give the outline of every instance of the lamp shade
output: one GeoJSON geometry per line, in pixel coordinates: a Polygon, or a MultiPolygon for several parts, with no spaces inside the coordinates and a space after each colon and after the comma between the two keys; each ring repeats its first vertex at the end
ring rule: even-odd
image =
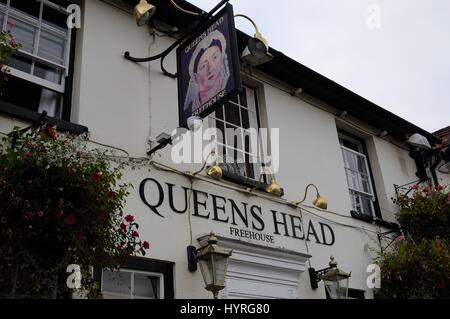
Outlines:
{"type": "Polygon", "coordinates": [[[205,289],[212,292],[216,298],[219,291],[225,287],[225,281],[228,265],[228,260],[232,253],[233,252],[217,245],[217,239],[212,232],[208,240],[208,245],[200,249],[197,255],[197,257],[205,284],[205,289]]]}
{"type": "Polygon", "coordinates": [[[407,143],[411,145],[412,146],[422,149],[431,149],[431,146],[427,138],[417,133],[415,134],[414,134],[408,138],[407,143]]]}
{"type": "Polygon", "coordinates": [[[218,180],[222,179],[223,173],[223,172],[220,166],[216,163],[217,164],[213,166],[209,168],[208,167],[207,175],[217,180],[218,180]]]}
{"type": "Polygon", "coordinates": [[[326,199],[318,194],[316,198],[313,202],[313,205],[321,209],[326,210],[328,208],[328,204],[326,199]]]}
{"type": "Polygon", "coordinates": [[[199,261],[200,267],[203,277],[205,284],[207,290],[212,290],[220,287],[222,290],[225,286],[225,282],[226,272],[228,264],[228,257],[221,254],[211,253],[210,257],[200,260],[199,261]]]}
{"type": "Polygon", "coordinates": [[[193,131],[197,131],[198,129],[202,127],[203,121],[204,120],[200,117],[196,116],[192,116],[187,119],[187,123],[189,130],[193,131]]]}
{"type": "Polygon", "coordinates": [[[134,18],[138,26],[142,26],[148,23],[156,11],[156,7],[150,4],[145,0],[140,0],[139,4],[136,5],[134,9],[134,18]]]}
{"type": "Polygon", "coordinates": [[[331,299],[347,299],[348,293],[349,275],[343,275],[338,273],[340,272],[338,269],[331,270],[322,277],[324,284],[329,295],[331,299]]]}
{"type": "Polygon", "coordinates": [[[257,66],[268,62],[274,58],[268,51],[268,47],[267,42],[264,38],[260,37],[249,38],[248,44],[244,51],[242,55],[242,59],[248,63],[253,66],[257,66]]]}
{"type": "Polygon", "coordinates": [[[280,185],[276,183],[276,181],[274,177],[272,175],[270,183],[266,188],[266,192],[272,195],[279,197],[283,194],[283,192],[280,185]]]}
{"type": "Polygon", "coordinates": [[[334,257],[331,257],[330,265],[330,269],[323,275],[321,277],[325,285],[327,291],[331,299],[347,299],[348,295],[348,291],[349,279],[351,274],[340,270],[337,268],[337,264],[334,260],[334,257]]]}

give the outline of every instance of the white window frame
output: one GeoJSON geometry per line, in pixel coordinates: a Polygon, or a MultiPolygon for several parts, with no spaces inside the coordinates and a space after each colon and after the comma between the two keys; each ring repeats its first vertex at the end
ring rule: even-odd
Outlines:
{"type": "Polygon", "coordinates": [[[151,300],[153,299],[140,296],[136,296],[134,293],[134,275],[137,274],[146,275],[154,277],[158,279],[158,286],[159,290],[158,299],[165,299],[164,284],[164,275],[160,273],[148,272],[144,271],[122,268],[117,271],[119,272],[126,273],[131,273],[131,288],[130,286],[131,295],[126,295],[103,290],[104,278],[104,271],[110,271],[108,270],[102,270],[101,283],[101,292],[107,294],[111,296],[122,297],[129,297],[130,299],[151,300]]]}
{"type": "Polygon", "coordinates": [[[39,20],[21,12],[10,6],[10,0],[7,0],[6,6],[0,2],[0,11],[4,13],[4,21],[1,27],[4,32],[7,28],[9,17],[13,17],[15,19],[37,28],[34,38],[33,53],[27,52],[19,48],[19,55],[32,60],[31,71],[28,73],[10,67],[11,73],[12,75],[22,79],[36,84],[40,86],[59,93],[64,94],[66,78],[69,74],[69,69],[72,31],[68,28],[67,30],[67,34],[50,25],[43,23],[42,16],[44,4],[62,13],[69,15],[65,8],[62,7],[47,0],[33,0],[35,1],[39,1],[40,7],[39,20]],[[51,34],[60,37],[65,36],[65,55],[63,64],[59,64],[44,58],[38,56],[39,44],[42,29],[51,34]],[[61,70],[61,83],[59,84],[46,80],[34,75],[34,67],[36,62],[61,70]]]}
{"type": "MultiPolygon", "coordinates": [[[[246,157],[256,159],[256,163],[252,163],[254,176],[240,175],[253,180],[258,180],[261,173],[263,172],[262,167],[262,162],[264,151],[262,143],[259,134],[259,117],[258,108],[257,89],[251,87],[244,84],[243,87],[245,91],[247,103],[247,107],[244,106],[231,100],[227,102],[238,107],[241,126],[237,126],[236,124],[226,121],[226,104],[221,106],[223,114],[223,118],[222,119],[218,117],[216,111],[207,117],[208,121],[207,121],[209,128],[216,128],[217,120],[223,123],[225,130],[230,126],[235,129],[240,129],[241,133],[242,148],[234,147],[234,143],[228,143],[226,134],[225,134],[223,144],[220,140],[215,144],[216,154],[222,154],[219,151],[220,148],[225,148],[226,152],[223,154],[226,158],[230,158],[234,157],[234,153],[231,157],[228,153],[230,151],[234,152],[236,151],[243,157],[244,163],[237,163],[240,164],[245,164],[246,157]],[[247,150],[245,140],[246,135],[256,137],[257,144],[257,148],[256,152],[251,153],[252,149],[247,150]],[[245,128],[242,125],[243,121],[242,114],[242,110],[247,111],[250,130],[245,128]],[[256,129],[258,135],[254,135],[250,129],[255,129],[256,129]]],[[[250,140],[250,149],[253,146],[250,140]]],[[[238,102],[240,102],[240,96],[238,96],[238,102]]],[[[224,163],[230,163],[222,159],[224,163]]]]}
{"type": "MultiPolygon", "coordinates": [[[[356,203],[354,203],[353,195],[354,196],[364,197],[370,199],[371,212],[365,212],[362,204],[361,206],[362,211],[357,213],[365,215],[369,215],[375,217],[376,212],[374,202],[376,201],[375,192],[373,186],[372,177],[371,177],[369,164],[367,156],[363,153],[354,150],[344,146],[340,142],[340,146],[343,158],[344,167],[347,181],[347,186],[349,190],[352,207],[356,212],[356,203]],[[363,159],[363,160],[367,174],[364,174],[358,171],[346,166],[345,161],[345,156],[344,152],[348,152],[353,154],[363,159]],[[368,187],[370,191],[369,193],[361,189],[356,189],[350,186],[348,181],[349,179],[348,175],[348,171],[351,171],[357,176],[358,184],[362,186],[363,184],[363,180],[362,175],[366,175],[367,179],[368,187]]],[[[363,146],[363,142],[354,139],[344,134],[339,133],[339,140],[347,140],[358,145],[361,149],[363,146]]]]}

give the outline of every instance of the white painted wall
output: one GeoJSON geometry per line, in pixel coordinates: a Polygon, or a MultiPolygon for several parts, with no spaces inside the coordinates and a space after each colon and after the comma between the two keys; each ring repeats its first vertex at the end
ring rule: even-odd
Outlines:
{"type": "MultiPolygon", "coordinates": [[[[123,51],[130,50],[132,55],[143,56],[154,55],[164,50],[173,41],[165,37],[153,37],[147,27],[137,28],[130,15],[99,0],[84,1],[82,29],[78,31],[75,75],[73,120],[89,127],[93,140],[125,149],[134,157],[145,156],[148,138],[153,139],[162,132],[169,132],[178,125],[177,88],[176,81],[160,74],[159,61],[148,64],[135,64],[123,59],[123,51]]],[[[266,99],[259,101],[264,115],[262,121],[265,127],[280,128],[281,141],[280,146],[281,168],[277,175],[277,180],[285,190],[287,201],[301,200],[306,184],[315,183],[329,202],[329,210],[339,215],[311,210],[312,214],[303,211],[305,220],[327,222],[335,230],[336,244],[331,247],[278,235],[272,248],[287,249],[312,256],[306,267],[312,266],[317,269],[327,267],[330,255],[335,255],[341,269],[352,271],[351,287],[365,290],[366,275],[365,269],[375,255],[372,250],[378,246],[375,226],[350,218],[351,207],[334,116],[265,83],[260,83],[258,89],[266,99]]],[[[150,258],[175,262],[175,297],[180,298],[210,298],[210,294],[203,289],[203,283],[200,273],[189,273],[187,269],[186,247],[190,244],[189,214],[173,214],[165,201],[161,208],[165,218],[161,218],[150,211],[141,200],[138,193],[140,182],[146,178],[155,178],[163,183],[167,182],[186,187],[190,186],[189,179],[178,174],[158,171],[151,167],[151,173],[147,170],[127,171],[123,180],[133,183],[135,187],[127,201],[127,211],[136,215],[141,227],[141,236],[151,243],[150,258]]],[[[395,208],[390,199],[394,192],[393,184],[403,184],[415,180],[415,167],[407,152],[380,138],[368,136],[366,140],[383,216],[392,221],[395,208]]],[[[220,186],[196,180],[193,188],[263,207],[268,234],[273,233],[269,226],[272,218],[270,210],[281,211],[299,217],[300,211],[274,201],[240,193],[225,186],[231,186],[223,182],[220,186]]],[[[196,239],[212,230],[223,236],[229,237],[229,223],[222,223],[191,216],[193,243],[198,246],[196,239]]],[[[297,298],[325,298],[322,282],[318,290],[311,290],[307,272],[299,271],[297,298]]],[[[174,166],[170,159],[170,147],[159,154],[155,159],[168,165],[174,166]]],[[[166,60],[166,69],[175,72],[175,57],[172,53],[166,60]]],[[[3,131],[8,131],[12,126],[11,120],[0,117],[0,125],[3,131]]],[[[193,170],[200,165],[182,167],[181,170],[193,170]]],[[[154,190],[147,190],[151,199],[154,195],[154,190]]],[[[176,205],[182,205],[181,198],[177,198],[176,205]]],[[[314,198],[311,192],[309,202],[314,198]]]]}

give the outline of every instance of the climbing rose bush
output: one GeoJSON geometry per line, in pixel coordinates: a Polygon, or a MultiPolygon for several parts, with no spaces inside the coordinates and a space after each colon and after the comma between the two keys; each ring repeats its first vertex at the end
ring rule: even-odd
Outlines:
{"type": "Polygon", "coordinates": [[[378,294],[380,297],[409,299],[416,298],[433,298],[446,299],[450,298],[450,197],[448,187],[440,186],[435,187],[415,185],[411,196],[400,195],[394,201],[399,207],[399,212],[397,218],[404,234],[396,238],[393,248],[381,255],[380,263],[382,280],[381,288],[378,294]]]}
{"type": "Polygon", "coordinates": [[[395,202],[400,208],[397,218],[405,234],[411,236],[416,242],[425,239],[433,239],[437,237],[446,240],[450,240],[450,199],[449,188],[439,185],[433,189],[429,186],[419,186],[417,185],[413,187],[412,196],[399,195],[395,202]]]}
{"type": "Polygon", "coordinates": [[[7,298],[29,297],[34,298],[69,298],[72,292],[67,286],[66,280],[69,274],[65,272],[69,265],[75,264],[81,267],[82,285],[88,297],[99,297],[99,289],[92,277],[92,269],[115,269],[130,256],[138,254],[144,255],[150,244],[141,239],[138,230],[139,226],[132,215],[124,212],[125,199],[128,194],[129,185],[119,184],[124,164],[112,163],[106,151],[88,149],[86,141],[80,137],[58,134],[54,128],[46,126],[26,135],[18,131],[3,140],[0,150],[0,294],[7,298]]]}
{"type": "Polygon", "coordinates": [[[0,32],[0,89],[5,81],[8,79],[9,69],[7,65],[9,58],[17,53],[21,46],[12,35],[10,31],[0,32]]]}

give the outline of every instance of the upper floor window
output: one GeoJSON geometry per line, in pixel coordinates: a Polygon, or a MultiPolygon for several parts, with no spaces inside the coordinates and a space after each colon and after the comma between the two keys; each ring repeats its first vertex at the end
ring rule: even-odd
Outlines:
{"type": "Polygon", "coordinates": [[[367,156],[365,152],[364,142],[342,133],[339,133],[339,139],[341,147],[344,163],[350,197],[352,203],[352,207],[355,212],[364,216],[371,217],[375,217],[375,194],[371,178],[367,156]]]}
{"type": "Polygon", "coordinates": [[[62,118],[63,99],[66,92],[66,83],[69,72],[72,31],[67,26],[68,13],[66,9],[68,2],[61,0],[33,0],[29,1],[17,0],[0,0],[0,26],[3,31],[10,30],[13,35],[22,46],[18,55],[10,59],[9,64],[12,76],[8,82],[4,95],[1,99],[12,104],[39,112],[47,111],[48,115],[57,118],[62,118]]]}
{"type": "Polygon", "coordinates": [[[258,180],[261,173],[262,146],[258,135],[259,131],[259,127],[256,90],[247,86],[243,86],[243,92],[230,101],[217,109],[217,111],[208,117],[209,127],[217,128],[222,134],[222,140],[217,139],[217,152],[224,168],[229,173],[253,180],[258,180]]]}

